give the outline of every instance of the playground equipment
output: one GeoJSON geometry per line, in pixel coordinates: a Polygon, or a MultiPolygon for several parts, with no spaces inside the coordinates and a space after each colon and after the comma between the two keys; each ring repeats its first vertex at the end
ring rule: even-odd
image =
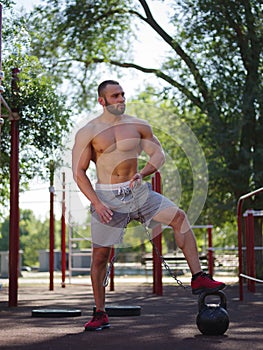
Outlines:
{"type": "MultiPolygon", "coordinates": [[[[259,189],[244,195],[239,198],[237,208],[238,237],[239,266],[239,293],[240,301],[244,300],[243,299],[243,279],[248,279],[248,290],[251,292],[255,292],[255,282],[263,283],[263,280],[257,279],[255,275],[255,260],[254,229],[254,216],[259,214],[251,209],[246,211],[244,215],[245,219],[245,235],[246,247],[243,247],[243,230],[242,213],[242,209],[244,201],[263,192],[263,188],[259,188],[259,189]],[[246,273],[243,273],[243,262],[244,258],[243,253],[245,249],[246,253],[246,273]]],[[[259,215],[263,216],[261,211],[259,215]]],[[[257,247],[261,249],[263,247],[257,247]]]]}

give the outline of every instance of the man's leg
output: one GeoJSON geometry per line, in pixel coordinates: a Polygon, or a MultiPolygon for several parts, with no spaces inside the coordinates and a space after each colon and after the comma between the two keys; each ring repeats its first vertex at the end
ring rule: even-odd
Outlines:
{"type": "Polygon", "coordinates": [[[161,222],[170,226],[173,228],[175,238],[177,246],[181,249],[188,263],[190,270],[193,275],[201,271],[201,267],[199,259],[198,253],[195,236],[194,236],[187,218],[184,212],[180,209],[176,207],[168,207],[157,214],[154,218],[155,221],[161,222]]]}
{"type": "Polygon", "coordinates": [[[195,237],[188,220],[185,214],[181,209],[177,209],[177,210],[170,224],[174,231],[176,243],[177,245],[182,251],[187,261],[192,274],[193,275],[202,271],[198,254],[198,251],[195,237]]]}
{"type": "Polygon", "coordinates": [[[103,285],[103,281],[105,277],[107,268],[107,264],[109,259],[111,248],[109,247],[93,247],[92,255],[91,270],[91,277],[94,299],[97,310],[105,311],[105,288],[103,285]]]}
{"type": "Polygon", "coordinates": [[[193,294],[198,294],[204,291],[216,291],[224,288],[226,284],[212,280],[209,276],[203,273],[201,268],[196,241],[194,234],[191,228],[188,220],[186,215],[184,211],[178,208],[174,207],[168,207],[157,214],[154,218],[154,220],[167,224],[173,228],[176,242],[178,247],[181,249],[186,259],[192,274],[192,288],[193,294]]]}
{"type": "Polygon", "coordinates": [[[105,277],[107,268],[107,264],[109,259],[111,248],[109,247],[93,247],[92,255],[91,270],[91,278],[94,298],[96,309],[92,319],[84,325],[85,331],[95,331],[110,327],[108,316],[105,311],[105,287],[103,286],[103,282],[105,277]]]}

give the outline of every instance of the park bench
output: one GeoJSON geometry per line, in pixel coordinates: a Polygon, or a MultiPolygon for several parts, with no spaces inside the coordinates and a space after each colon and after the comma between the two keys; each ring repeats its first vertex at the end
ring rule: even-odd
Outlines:
{"type": "MultiPolygon", "coordinates": [[[[184,256],[168,255],[164,255],[163,257],[169,266],[172,272],[174,272],[176,276],[182,275],[190,271],[189,267],[186,260],[184,256]]],[[[141,258],[141,262],[145,269],[145,272],[147,276],[148,272],[153,270],[153,258],[151,254],[146,254],[141,258]]],[[[207,256],[205,255],[200,255],[199,258],[201,263],[201,267],[203,271],[208,271],[208,265],[207,256]]],[[[166,270],[164,266],[163,267],[163,271],[165,271],[166,270]]]]}

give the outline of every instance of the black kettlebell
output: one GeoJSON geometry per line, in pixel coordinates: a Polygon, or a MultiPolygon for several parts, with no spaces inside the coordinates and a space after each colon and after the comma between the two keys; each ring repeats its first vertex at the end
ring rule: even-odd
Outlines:
{"type": "Polygon", "coordinates": [[[207,335],[221,335],[225,333],[228,328],[229,324],[229,316],[227,310],[227,303],[225,294],[221,290],[213,293],[209,293],[205,292],[201,293],[198,300],[199,312],[196,318],[196,323],[198,328],[202,334],[207,335]],[[210,295],[215,295],[220,297],[220,304],[205,304],[205,298],[210,295]]]}

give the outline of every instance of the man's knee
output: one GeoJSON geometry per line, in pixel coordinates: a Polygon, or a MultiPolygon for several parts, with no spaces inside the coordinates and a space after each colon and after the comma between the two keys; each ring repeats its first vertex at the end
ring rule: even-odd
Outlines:
{"type": "Polygon", "coordinates": [[[179,233],[184,234],[190,230],[191,228],[191,227],[186,214],[183,210],[179,209],[178,209],[174,217],[173,222],[173,226],[175,233],[179,233]]]}
{"type": "Polygon", "coordinates": [[[107,261],[108,263],[111,248],[107,247],[98,247],[94,248],[93,246],[92,257],[92,263],[93,267],[95,265],[97,266],[107,264],[107,261]]]}

